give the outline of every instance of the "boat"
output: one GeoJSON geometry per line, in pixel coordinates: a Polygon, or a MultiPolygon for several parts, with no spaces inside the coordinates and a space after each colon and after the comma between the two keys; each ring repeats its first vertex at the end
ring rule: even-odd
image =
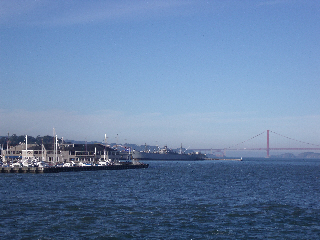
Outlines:
{"type": "Polygon", "coordinates": [[[204,155],[200,153],[195,152],[189,153],[183,153],[181,150],[180,153],[172,151],[165,146],[164,148],[154,152],[148,151],[133,151],[132,154],[133,159],[138,160],[168,160],[168,161],[172,160],[191,161],[204,160],[204,155]]]}

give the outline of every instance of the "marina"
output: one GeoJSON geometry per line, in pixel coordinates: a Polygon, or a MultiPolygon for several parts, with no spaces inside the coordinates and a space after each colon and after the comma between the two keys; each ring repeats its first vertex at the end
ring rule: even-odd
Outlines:
{"type": "Polygon", "coordinates": [[[8,144],[6,150],[1,150],[0,163],[0,173],[48,173],[71,172],[87,171],[108,170],[138,169],[142,168],[146,168],[150,165],[139,162],[130,155],[120,155],[120,152],[106,144],[82,144],[58,143],[58,139],[56,135],[54,138],[54,144],[27,144],[27,135],[25,138],[25,143],[9,147],[8,144]]]}

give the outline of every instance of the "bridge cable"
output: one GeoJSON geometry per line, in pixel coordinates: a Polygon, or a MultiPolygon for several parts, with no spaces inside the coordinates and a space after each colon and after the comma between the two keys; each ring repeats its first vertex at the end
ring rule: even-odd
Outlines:
{"type": "Polygon", "coordinates": [[[314,144],[301,141],[288,137],[280,134],[272,131],[271,130],[269,131],[275,134],[283,137],[294,141],[302,143],[311,145],[316,146],[320,146],[320,145],[318,145],[314,144]]]}
{"type": "Polygon", "coordinates": [[[239,145],[249,141],[265,133],[265,131],[261,133],[255,136],[254,136],[249,139],[237,144],[230,146],[229,149],[232,148],[233,148],[239,145]]]}

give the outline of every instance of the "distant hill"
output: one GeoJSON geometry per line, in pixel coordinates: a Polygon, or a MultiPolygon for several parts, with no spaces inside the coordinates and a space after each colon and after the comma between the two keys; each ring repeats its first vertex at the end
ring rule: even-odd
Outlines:
{"type": "MultiPolygon", "coordinates": [[[[164,147],[148,145],[140,145],[125,143],[126,144],[118,143],[107,143],[107,145],[120,151],[126,151],[129,147],[131,150],[142,151],[150,151],[155,152],[159,150],[159,149],[164,147]]],[[[1,147],[2,145],[5,150],[7,146],[7,141],[9,146],[15,146],[25,142],[25,135],[18,136],[14,134],[10,136],[4,136],[0,137],[0,145],[1,147]]],[[[30,144],[36,144],[41,145],[42,143],[45,144],[53,144],[54,142],[54,137],[49,135],[45,136],[39,136],[39,135],[36,137],[30,136],[29,135],[27,140],[29,145],[30,144]]],[[[82,144],[93,144],[97,143],[104,144],[104,142],[94,141],[86,142],[88,141],[80,141],[58,138],[58,143],[82,144]]],[[[173,149],[172,150],[169,145],[167,149],[171,149],[171,150],[176,152],[180,152],[180,148],[173,149]]],[[[191,151],[193,150],[188,150],[184,148],[182,148],[182,152],[187,153],[193,152],[191,151]]]]}
{"type": "MultiPolygon", "coordinates": [[[[7,146],[7,144],[10,146],[15,146],[25,142],[26,140],[26,136],[24,135],[18,136],[15,134],[14,134],[10,136],[4,136],[0,138],[0,145],[2,145],[5,150],[7,146]]],[[[39,145],[43,143],[44,144],[53,144],[54,140],[53,136],[42,136],[42,137],[38,135],[37,137],[29,136],[27,136],[28,145],[29,144],[39,144],[39,145]]],[[[58,139],[58,142],[61,143],[62,141],[62,139],[58,139]]]]}
{"type": "Polygon", "coordinates": [[[305,153],[298,154],[298,156],[296,157],[301,158],[309,158],[316,159],[320,159],[320,153],[309,152],[305,152],[305,153]]]}
{"type": "Polygon", "coordinates": [[[270,158],[296,158],[296,156],[294,154],[290,153],[286,153],[282,154],[276,155],[271,155],[270,158]]]}
{"type": "Polygon", "coordinates": [[[312,159],[320,159],[320,153],[308,152],[304,152],[306,153],[301,153],[296,156],[294,154],[290,153],[286,153],[278,155],[271,155],[270,158],[297,158],[301,159],[305,158],[312,159]]]}

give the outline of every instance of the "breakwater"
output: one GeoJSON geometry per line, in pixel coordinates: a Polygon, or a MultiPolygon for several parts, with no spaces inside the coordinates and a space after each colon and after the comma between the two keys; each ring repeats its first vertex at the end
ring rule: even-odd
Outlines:
{"type": "Polygon", "coordinates": [[[228,158],[230,159],[222,158],[207,158],[204,160],[217,160],[232,161],[242,161],[242,157],[240,158],[228,158]]]}
{"type": "Polygon", "coordinates": [[[113,164],[115,165],[97,166],[84,166],[78,167],[80,166],[74,167],[1,167],[0,169],[0,173],[49,173],[70,172],[88,171],[109,170],[116,170],[133,169],[148,168],[149,164],[113,164]]]}

